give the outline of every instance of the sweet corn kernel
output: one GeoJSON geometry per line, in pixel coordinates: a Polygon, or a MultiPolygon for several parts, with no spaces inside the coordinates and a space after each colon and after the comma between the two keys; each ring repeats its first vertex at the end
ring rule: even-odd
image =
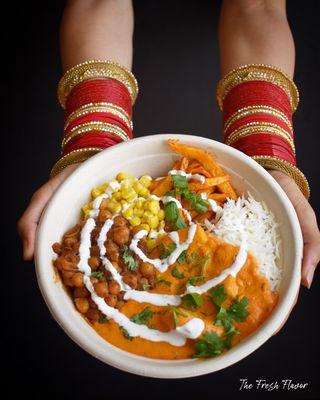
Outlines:
{"type": "Polygon", "coordinates": [[[158,217],[156,216],[152,216],[147,218],[147,222],[151,229],[153,229],[157,228],[157,227],[159,223],[158,217]]]}
{"type": "Polygon", "coordinates": [[[88,219],[90,216],[91,210],[86,210],[84,214],[86,219],[88,219]]]}
{"type": "Polygon", "coordinates": [[[148,189],[144,187],[143,190],[142,189],[140,193],[139,193],[141,196],[146,198],[149,197],[150,193],[148,189]]]}
{"type": "Polygon", "coordinates": [[[98,187],[98,189],[101,193],[105,192],[109,185],[108,181],[107,183],[104,184],[98,187]]]}
{"type": "Polygon", "coordinates": [[[150,176],[146,175],[145,175],[141,177],[140,177],[139,181],[144,187],[148,188],[151,184],[152,178],[150,176]]]}
{"type": "Polygon", "coordinates": [[[131,207],[127,208],[124,212],[123,210],[122,214],[126,219],[128,219],[133,216],[133,209],[131,207]]]}
{"type": "Polygon", "coordinates": [[[131,193],[129,194],[124,198],[129,202],[133,202],[138,196],[136,192],[132,191],[133,192],[129,192],[131,193]]]}
{"type": "Polygon", "coordinates": [[[120,203],[122,207],[124,207],[129,203],[125,200],[123,199],[119,201],[121,202],[120,203]]]}
{"type": "Polygon", "coordinates": [[[158,212],[157,216],[158,216],[159,221],[160,221],[164,220],[165,216],[165,213],[163,209],[160,209],[158,212]]]}
{"type": "Polygon", "coordinates": [[[136,182],[134,182],[133,187],[135,191],[139,194],[144,191],[145,187],[138,181],[136,182]]]}
{"type": "Polygon", "coordinates": [[[144,202],[142,199],[139,199],[135,204],[136,208],[141,209],[143,208],[144,202]]]}
{"type": "Polygon", "coordinates": [[[139,218],[143,217],[144,213],[143,209],[138,209],[136,206],[133,211],[133,214],[136,216],[141,217],[139,218]]]}
{"type": "Polygon", "coordinates": [[[135,216],[136,217],[132,217],[129,221],[132,227],[133,227],[137,226],[141,224],[141,220],[140,218],[135,216]]]}
{"type": "Polygon", "coordinates": [[[118,173],[117,177],[116,177],[119,182],[120,182],[126,179],[130,178],[130,175],[124,172],[119,172],[121,173],[118,173]]]}
{"type": "Polygon", "coordinates": [[[142,225],[141,223],[141,227],[148,232],[150,231],[150,228],[148,224],[143,223],[142,225]]]}
{"type": "Polygon", "coordinates": [[[120,191],[119,191],[115,193],[114,193],[112,197],[113,198],[118,201],[122,199],[122,195],[120,191]]]}
{"type": "Polygon", "coordinates": [[[159,202],[155,200],[151,200],[148,205],[148,209],[155,215],[157,215],[160,209],[160,207],[159,202]]]}
{"type": "Polygon", "coordinates": [[[86,213],[86,211],[90,210],[89,204],[85,204],[82,208],[83,213],[86,213]]]}
{"type": "Polygon", "coordinates": [[[146,243],[147,244],[147,248],[150,252],[154,247],[155,249],[156,243],[157,245],[157,240],[155,239],[148,239],[146,243]]]}
{"type": "Polygon", "coordinates": [[[160,222],[158,228],[160,230],[165,228],[165,221],[163,220],[161,221],[160,222]]]}
{"type": "Polygon", "coordinates": [[[93,199],[94,197],[94,199],[101,195],[101,193],[99,189],[95,188],[93,190],[92,188],[91,195],[93,199]]]}
{"type": "Polygon", "coordinates": [[[143,216],[145,219],[152,217],[153,217],[153,213],[151,211],[147,210],[148,211],[144,211],[143,216]]]}
{"type": "Polygon", "coordinates": [[[121,205],[117,202],[114,200],[110,200],[107,206],[107,208],[110,212],[115,213],[120,211],[121,209],[121,205]]]}

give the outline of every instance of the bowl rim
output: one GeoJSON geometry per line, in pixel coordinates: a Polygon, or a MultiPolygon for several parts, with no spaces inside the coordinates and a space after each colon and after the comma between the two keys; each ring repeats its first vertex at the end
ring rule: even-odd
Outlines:
{"type": "MultiPolygon", "coordinates": [[[[300,286],[301,272],[301,264],[303,244],[301,229],[294,207],[283,190],[273,177],[262,167],[252,159],[243,153],[233,148],[215,140],[198,136],[181,134],[155,134],[133,139],[128,142],[123,142],[98,153],[83,163],[65,179],[49,201],[42,215],[37,229],[35,249],[35,258],[36,276],[41,293],[53,317],[69,337],[83,349],[94,357],[107,364],[126,372],[147,377],[160,378],[187,378],[211,373],[227,367],[241,360],[256,350],[272,336],[281,326],[293,306],[300,286]],[[55,200],[64,189],[81,175],[88,165],[109,154],[120,152],[125,146],[146,143],[150,141],[162,141],[170,138],[177,139],[183,141],[194,141],[195,146],[205,147],[207,145],[212,148],[213,141],[215,149],[210,150],[214,151],[228,153],[260,174],[275,193],[286,210],[288,214],[293,236],[293,250],[295,250],[295,259],[288,287],[276,308],[262,326],[230,350],[215,358],[203,360],[188,360],[189,365],[181,366],[187,360],[159,360],[136,355],[120,349],[101,338],[103,342],[114,348],[117,357],[99,354],[99,349],[95,343],[85,342],[85,337],[81,337],[81,332],[74,329],[72,322],[64,315],[50,289],[50,287],[57,284],[48,279],[41,266],[45,256],[44,251],[41,247],[41,238],[45,233],[45,227],[50,211],[54,204],[55,200]]],[[[83,320],[99,338],[100,337],[87,322],[83,320]]]]}

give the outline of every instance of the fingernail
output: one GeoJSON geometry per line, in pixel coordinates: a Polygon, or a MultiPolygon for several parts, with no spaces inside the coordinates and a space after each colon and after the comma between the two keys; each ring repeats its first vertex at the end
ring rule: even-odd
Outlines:
{"type": "Polygon", "coordinates": [[[307,273],[307,277],[306,278],[308,286],[308,289],[310,289],[312,282],[314,274],[315,268],[315,266],[311,265],[307,273]]]}

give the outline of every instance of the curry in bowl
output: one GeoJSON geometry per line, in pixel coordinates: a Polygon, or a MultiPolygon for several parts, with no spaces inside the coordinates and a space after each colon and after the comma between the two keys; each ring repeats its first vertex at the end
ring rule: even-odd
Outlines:
{"type": "Polygon", "coordinates": [[[121,171],[114,179],[91,191],[91,201],[83,206],[79,222],[65,233],[61,241],[53,244],[53,250],[56,254],[53,264],[74,302],[76,308],[100,336],[110,343],[128,352],[151,358],[162,359],[208,358],[218,356],[232,347],[256,330],[271,314],[278,300],[278,289],[282,272],[279,262],[279,237],[274,217],[264,204],[253,199],[249,194],[247,198],[238,196],[231,184],[230,179],[217,163],[212,155],[202,149],[182,144],[175,140],[169,140],[168,145],[173,152],[179,155],[167,175],[158,177],[146,175],[135,177],[121,171]]]}

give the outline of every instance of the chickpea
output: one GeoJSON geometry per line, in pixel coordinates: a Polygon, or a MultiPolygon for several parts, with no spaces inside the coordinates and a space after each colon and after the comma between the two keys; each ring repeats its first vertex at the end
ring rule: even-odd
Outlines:
{"type": "Polygon", "coordinates": [[[118,262],[119,258],[119,247],[113,240],[109,239],[106,242],[106,254],[110,261],[114,262],[118,262]]]}
{"type": "Polygon", "coordinates": [[[108,284],[107,282],[98,282],[94,284],[94,289],[98,296],[104,298],[109,293],[108,284]]]}
{"type": "Polygon", "coordinates": [[[91,247],[90,252],[91,256],[99,257],[100,255],[100,250],[98,246],[99,245],[95,245],[91,247]]]}
{"type": "Polygon", "coordinates": [[[74,301],[77,309],[80,313],[85,314],[89,309],[89,304],[88,299],[84,298],[76,298],[74,301]]]}
{"type": "Polygon", "coordinates": [[[83,274],[80,272],[78,272],[74,274],[72,278],[72,282],[75,287],[80,287],[84,286],[83,278],[83,274]]]}
{"type": "Polygon", "coordinates": [[[90,280],[93,285],[99,282],[99,280],[98,279],[94,277],[90,277],[90,280]]]}
{"type": "Polygon", "coordinates": [[[57,242],[53,244],[52,247],[53,251],[58,255],[61,255],[62,251],[62,245],[59,243],[57,242]]]}
{"type": "Polygon", "coordinates": [[[99,209],[102,210],[106,210],[107,208],[107,204],[108,206],[109,199],[104,198],[101,203],[99,209]]]}
{"type": "Polygon", "coordinates": [[[112,215],[107,209],[103,209],[101,210],[100,211],[98,217],[98,221],[101,222],[105,222],[106,220],[111,218],[112,216],[112,215]]]}
{"type": "Polygon", "coordinates": [[[139,288],[142,290],[147,290],[143,287],[146,285],[149,285],[148,279],[144,277],[140,279],[139,284],[139,288]]]}
{"type": "Polygon", "coordinates": [[[129,241],[130,237],[130,229],[126,226],[117,226],[112,230],[113,234],[113,241],[120,246],[125,244],[129,241]]]}
{"type": "Polygon", "coordinates": [[[93,271],[94,271],[99,268],[100,264],[101,263],[99,258],[96,256],[91,256],[88,260],[88,264],[93,271]]]}
{"type": "Polygon", "coordinates": [[[64,280],[64,284],[69,287],[73,287],[73,284],[71,278],[65,278],[64,280]]]}
{"type": "Polygon", "coordinates": [[[127,274],[123,276],[123,281],[132,288],[135,289],[137,288],[138,284],[137,276],[136,276],[132,274],[127,274]]]}
{"type": "Polygon", "coordinates": [[[63,269],[62,273],[61,273],[64,280],[67,279],[71,279],[71,281],[72,283],[72,279],[75,274],[75,271],[64,271],[63,269]]]}
{"type": "Polygon", "coordinates": [[[154,275],[155,271],[154,267],[151,263],[147,262],[142,262],[140,265],[139,269],[143,276],[148,277],[154,275]]]}
{"type": "Polygon", "coordinates": [[[110,294],[114,294],[117,295],[120,291],[120,287],[119,283],[114,280],[110,282],[109,283],[109,292],[110,294]]]}
{"type": "Polygon", "coordinates": [[[155,287],[156,285],[156,275],[151,275],[153,276],[148,277],[148,281],[151,289],[155,287]]]}
{"type": "Polygon", "coordinates": [[[119,301],[124,299],[124,295],[125,293],[126,292],[123,291],[119,292],[117,296],[119,301]]]}
{"type": "Polygon", "coordinates": [[[86,313],[87,318],[93,321],[98,321],[100,317],[101,314],[98,309],[94,308],[89,308],[89,309],[86,313]]]}
{"type": "Polygon", "coordinates": [[[125,302],[121,300],[122,301],[119,301],[117,302],[115,307],[118,309],[121,309],[125,303],[125,302]]]}
{"type": "Polygon", "coordinates": [[[88,299],[90,307],[91,308],[98,308],[96,304],[92,299],[90,296],[88,299]]]}
{"type": "Polygon", "coordinates": [[[64,244],[66,248],[68,248],[73,249],[74,245],[76,245],[78,242],[77,238],[74,236],[70,237],[68,237],[64,240],[64,244]]]}
{"type": "Polygon", "coordinates": [[[87,298],[89,296],[89,292],[85,286],[81,286],[83,287],[76,287],[73,292],[73,297],[76,298],[87,298]]]}
{"type": "Polygon", "coordinates": [[[118,272],[121,271],[121,267],[119,266],[118,262],[112,262],[112,264],[114,267],[118,272]]]}
{"type": "Polygon", "coordinates": [[[119,215],[114,218],[114,225],[117,226],[126,226],[128,225],[127,220],[123,217],[119,215]]]}
{"type": "Polygon", "coordinates": [[[111,307],[115,307],[115,304],[116,306],[118,299],[117,301],[117,296],[112,294],[108,294],[105,296],[105,300],[106,304],[110,306],[111,307]]]}

